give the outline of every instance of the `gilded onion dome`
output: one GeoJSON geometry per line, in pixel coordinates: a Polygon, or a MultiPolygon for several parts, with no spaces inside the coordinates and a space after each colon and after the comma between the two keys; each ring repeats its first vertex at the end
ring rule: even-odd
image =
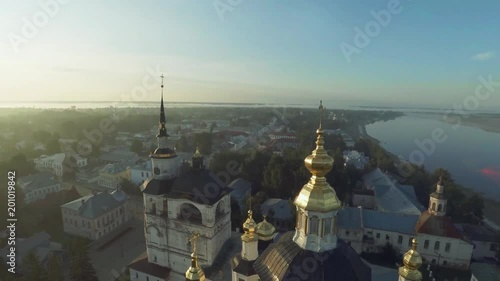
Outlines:
{"type": "Polygon", "coordinates": [[[245,234],[251,234],[255,233],[256,223],[253,218],[252,215],[253,214],[252,210],[249,210],[248,212],[248,216],[246,220],[243,225],[243,227],[245,234]]]}
{"type": "Polygon", "coordinates": [[[341,203],[332,187],[327,183],[325,176],[333,167],[333,158],[329,156],[324,147],[324,132],[321,122],[324,110],[321,102],[320,104],[320,113],[321,111],[320,125],[316,132],[317,133],[316,148],[312,152],[312,154],[306,157],[304,161],[306,168],[310,171],[312,175],[308,183],[304,185],[299,194],[295,200],[295,205],[302,209],[310,211],[327,212],[340,209],[341,207],[341,203]]]}
{"type": "Polygon", "coordinates": [[[399,275],[407,280],[418,281],[422,280],[422,273],[418,270],[422,264],[422,259],[420,255],[416,250],[417,246],[417,242],[415,238],[412,241],[412,247],[404,256],[403,260],[404,266],[399,268],[399,275]]]}
{"type": "Polygon", "coordinates": [[[195,154],[194,152],[193,158],[201,158],[202,156],[202,155],[199,150],[199,146],[197,146],[196,149],[195,154]]]}
{"type": "Polygon", "coordinates": [[[268,222],[266,217],[265,215],[263,221],[257,224],[256,228],[256,232],[260,240],[267,241],[272,240],[276,230],[275,228],[272,224],[268,222]]]}
{"type": "Polygon", "coordinates": [[[255,230],[257,225],[252,216],[252,210],[248,210],[248,216],[246,220],[243,225],[244,234],[242,236],[242,240],[247,242],[252,241],[258,240],[258,236],[255,234],[255,230]]]}

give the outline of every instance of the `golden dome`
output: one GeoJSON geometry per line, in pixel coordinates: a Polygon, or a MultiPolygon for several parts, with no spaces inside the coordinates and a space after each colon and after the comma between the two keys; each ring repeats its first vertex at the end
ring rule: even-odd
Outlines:
{"type": "Polygon", "coordinates": [[[418,269],[422,266],[422,259],[420,255],[416,250],[417,246],[417,242],[415,238],[412,241],[412,247],[404,256],[403,260],[404,266],[399,268],[399,275],[403,277],[407,280],[418,281],[422,280],[422,274],[418,269]]]}
{"type": "Polygon", "coordinates": [[[196,150],[193,156],[195,158],[201,158],[202,156],[202,155],[199,150],[199,148],[197,145],[196,150]]]}
{"type": "Polygon", "coordinates": [[[248,216],[246,220],[243,225],[243,230],[244,228],[245,233],[249,234],[253,234],[255,231],[256,226],[256,222],[253,220],[252,213],[253,213],[252,210],[249,210],[248,212],[248,216]]]}
{"type": "MultiPolygon", "coordinates": [[[[312,175],[308,183],[304,185],[299,194],[295,200],[295,205],[303,209],[312,211],[327,212],[339,209],[341,208],[341,203],[336,194],[335,190],[327,183],[325,176],[333,167],[333,158],[329,156],[327,152],[324,148],[324,142],[322,125],[320,120],[320,125],[316,132],[317,134],[316,147],[312,154],[306,157],[304,161],[306,167],[312,174],[312,175]]],[[[324,109],[321,103],[320,106],[321,115],[324,109]]]]}
{"type": "Polygon", "coordinates": [[[260,240],[268,241],[272,239],[274,234],[275,234],[276,229],[275,228],[272,224],[267,221],[266,217],[265,215],[263,221],[257,224],[256,228],[256,232],[259,237],[260,240]]]}
{"type": "Polygon", "coordinates": [[[185,275],[186,280],[193,281],[203,281],[205,280],[205,276],[203,271],[198,265],[196,254],[194,252],[191,254],[191,258],[192,262],[191,265],[186,272],[185,275]]]}

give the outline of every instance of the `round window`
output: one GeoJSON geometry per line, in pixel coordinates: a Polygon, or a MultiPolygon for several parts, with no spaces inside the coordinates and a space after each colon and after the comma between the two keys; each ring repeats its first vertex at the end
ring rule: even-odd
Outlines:
{"type": "Polygon", "coordinates": [[[155,175],[159,175],[160,173],[160,169],[157,167],[154,168],[154,173],[155,175]]]}

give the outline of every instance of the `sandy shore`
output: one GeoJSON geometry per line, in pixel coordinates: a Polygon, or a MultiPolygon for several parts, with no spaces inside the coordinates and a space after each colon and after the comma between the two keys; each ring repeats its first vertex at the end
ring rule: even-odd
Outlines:
{"type": "MultiPolygon", "coordinates": [[[[460,116],[461,123],[461,125],[471,127],[478,128],[488,132],[500,133],[500,114],[476,114],[470,115],[467,119],[467,116],[460,116]]],[[[460,124],[460,123],[457,123],[458,117],[457,115],[450,115],[450,117],[445,121],[451,124],[460,124]]]]}

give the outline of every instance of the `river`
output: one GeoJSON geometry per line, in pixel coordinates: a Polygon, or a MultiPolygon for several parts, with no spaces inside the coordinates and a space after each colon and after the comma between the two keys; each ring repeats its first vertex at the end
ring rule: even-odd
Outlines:
{"type": "Polygon", "coordinates": [[[381,145],[387,150],[416,164],[423,164],[428,171],[432,171],[438,168],[443,168],[448,170],[457,183],[484,194],[486,198],[500,200],[500,134],[487,132],[480,129],[463,126],[455,126],[441,121],[442,115],[411,113],[393,120],[377,122],[366,126],[367,134],[379,140],[381,145]],[[441,133],[435,141],[431,140],[433,135],[433,130],[435,134],[441,133]],[[418,144],[426,143],[419,146],[418,144]]]}

